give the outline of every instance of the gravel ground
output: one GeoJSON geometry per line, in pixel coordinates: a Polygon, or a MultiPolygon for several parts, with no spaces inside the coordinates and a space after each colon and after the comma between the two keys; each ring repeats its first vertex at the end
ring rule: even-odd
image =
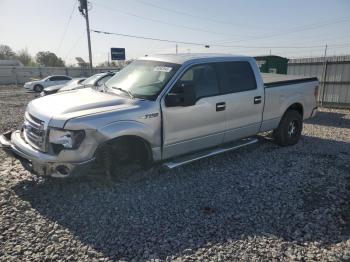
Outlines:
{"type": "MultiPolygon", "coordinates": [[[[97,178],[84,178],[73,180],[55,181],[38,178],[24,170],[18,162],[0,153],[0,261],[113,261],[117,260],[134,261],[157,260],[198,261],[266,260],[285,261],[350,261],[350,110],[323,109],[318,116],[305,124],[301,141],[295,146],[281,148],[265,138],[258,144],[233,152],[202,160],[172,171],[160,172],[136,173],[118,183],[107,183],[97,178]]],[[[0,132],[16,127],[22,122],[25,106],[34,96],[14,87],[0,87],[0,132]]]]}

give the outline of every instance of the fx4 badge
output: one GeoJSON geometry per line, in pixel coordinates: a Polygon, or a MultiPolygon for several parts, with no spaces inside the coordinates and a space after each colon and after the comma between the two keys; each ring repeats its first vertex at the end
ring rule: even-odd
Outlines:
{"type": "Polygon", "coordinates": [[[158,117],[159,113],[150,113],[152,114],[147,114],[141,117],[141,119],[148,119],[158,117]]]}

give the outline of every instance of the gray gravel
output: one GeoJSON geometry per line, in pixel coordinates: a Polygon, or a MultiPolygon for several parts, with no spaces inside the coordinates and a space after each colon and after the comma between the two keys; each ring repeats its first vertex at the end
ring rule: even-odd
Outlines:
{"type": "MultiPolygon", "coordinates": [[[[300,143],[292,147],[279,147],[266,138],[258,144],[244,149],[199,161],[173,171],[135,173],[118,183],[108,183],[93,177],[62,181],[55,181],[38,178],[24,170],[18,163],[0,152],[0,260],[5,261],[110,261],[114,260],[137,261],[153,260],[202,261],[262,260],[289,261],[350,261],[350,111],[323,109],[319,116],[306,123],[300,143]]],[[[26,94],[21,89],[2,87],[0,91],[0,132],[18,126],[22,121],[26,103],[33,98],[33,94],[26,94]]]]}

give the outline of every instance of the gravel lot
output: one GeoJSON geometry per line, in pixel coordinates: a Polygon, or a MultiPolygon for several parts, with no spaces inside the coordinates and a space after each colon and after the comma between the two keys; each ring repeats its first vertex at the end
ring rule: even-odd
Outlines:
{"type": "MultiPolygon", "coordinates": [[[[45,180],[34,176],[23,169],[19,163],[0,152],[0,261],[106,261],[123,260],[127,261],[164,260],[193,261],[271,260],[330,261],[350,261],[350,111],[323,109],[318,116],[305,124],[302,140],[296,146],[281,148],[264,138],[259,144],[191,164],[173,171],[161,172],[136,173],[121,182],[105,182],[93,177],[62,181],[45,180]]],[[[15,87],[0,87],[0,131],[15,128],[22,122],[25,105],[35,96],[15,87]]]]}

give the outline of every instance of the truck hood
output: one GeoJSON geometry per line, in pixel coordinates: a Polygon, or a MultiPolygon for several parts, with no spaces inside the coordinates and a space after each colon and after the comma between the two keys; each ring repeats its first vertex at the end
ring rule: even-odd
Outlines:
{"type": "Polygon", "coordinates": [[[63,127],[65,122],[70,119],[87,115],[95,114],[107,111],[115,111],[124,109],[134,107],[137,101],[112,94],[99,92],[90,88],[83,89],[54,94],[49,96],[45,96],[34,100],[28,104],[27,111],[35,117],[42,120],[47,124],[50,122],[50,126],[63,127]]]}

